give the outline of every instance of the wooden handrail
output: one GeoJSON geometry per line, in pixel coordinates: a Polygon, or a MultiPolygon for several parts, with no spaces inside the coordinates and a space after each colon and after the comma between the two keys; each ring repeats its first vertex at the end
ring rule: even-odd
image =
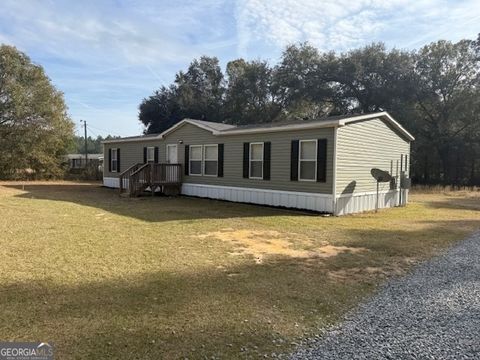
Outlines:
{"type": "Polygon", "coordinates": [[[125,171],[120,176],[120,191],[121,193],[128,189],[129,196],[136,196],[150,186],[153,196],[156,186],[177,185],[181,184],[182,178],[182,164],[170,164],[149,162],[144,164],[135,164],[125,171]]]}
{"type": "Polygon", "coordinates": [[[142,164],[138,163],[131,166],[120,174],[119,177],[119,189],[120,193],[124,192],[129,186],[129,182],[126,181],[129,180],[129,179],[132,173],[136,171],[142,164]]]}
{"type": "Polygon", "coordinates": [[[130,196],[134,196],[138,194],[141,190],[151,184],[151,163],[147,163],[142,165],[130,175],[129,180],[129,190],[130,196]]]}
{"type": "Polygon", "coordinates": [[[152,164],[148,163],[144,163],[146,164],[140,164],[140,166],[135,171],[134,170],[130,176],[136,175],[136,174],[140,173],[144,169],[150,166],[152,164]]]}
{"type": "MultiPolygon", "coordinates": [[[[143,164],[141,163],[137,163],[131,166],[120,174],[120,176],[123,176],[129,172],[133,169],[136,168],[137,168],[143,164]]],[[[133,170],[135,171],[137,169],[133,170]]]]}

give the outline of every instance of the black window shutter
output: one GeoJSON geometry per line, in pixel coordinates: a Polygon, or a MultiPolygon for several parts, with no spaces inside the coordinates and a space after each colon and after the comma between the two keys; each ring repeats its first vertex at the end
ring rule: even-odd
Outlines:
{"type": "Polygon", "coordinates": [[[327,156],[327,139],[318,139],[317,142],[317,182],[326,182],[326,178],[327,156]]]}
{"type": "Polygon", "coordinates": [[[271,157],[271,142],[265,142],[264,144],[263,163],[263,179],[266,180],[270,180],[271,157]]]}
{"type": "Polygon", "coordinates": [[[223,177],[224,159],[224,144],[218,144],[218,167],[217,176],[219,177],[223,177]]]}
{"type": "Polygon", "coordinates": [[[154,161],[155,163],[159,163],[159,149],[160,148],[156,147],[154,149],[154,161]]]}
{"type": "Polygon", "coordinates": [[[248,143],[244,143],[243,150],[243,178],[249,178],[249,148],[250,144],[248,143]]]}
{"type": "Polygon", "coordinates": [[[143,163],[147,163],[147,147],[144,147],[143,150],[143,163]]]}
{"type": "Polygon", "coordinates": [[[121,166],[120,168],[121,164],[120,166],[121,163],[120,158],[120,150],[121,149],[117,148],[117,172],[120,172],[121,166]]]}
{"type": "Polygon", "coordinates": [[[189,175],[189,145],[185,145],[185,149],[184,166],[184,173],[185,175],[189,175]]]}
{"type": "Polygon", "coordinates": [[[111,158],[112,150],[110,147],[108,150],[108,170],[110,173],[112,169],[111,166],[111,158]]]}
{"type": "Polygon", "coordinates": [[[298,181],[298,170],[299,150],[299,140],[292,140],[291,145],[291,180],[294,181],[298,181]]]}

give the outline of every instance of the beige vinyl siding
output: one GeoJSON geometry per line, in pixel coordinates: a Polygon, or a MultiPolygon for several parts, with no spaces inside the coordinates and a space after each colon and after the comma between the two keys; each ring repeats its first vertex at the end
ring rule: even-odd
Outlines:
{"type": "Polygon", "coordinates": [[[179,162],[184,164],[184,145],[213,144],[224,143],[224,178],[202,176],[184,176],[183,182],[188,183],[266,189],[285,191],[295,191],[332,194],[333,154],[333,128],[326,128],[311,130],[291,131],[236,135],[223,135],[217,136],[208,131],[187,123],[166,136],[160,152],[161,163],[165,161],[165,145],[178,143],[179,162]],[[327,179],[326,183],[294,181],[290,181],[290,166],[291,140],[327,138],[327,179]],[[271,142],[271,180],[264,180],[243,178],[243,142],[271,142]]]}
{"type": "Polygon", "coordinates": [[[163,143],[161,140],[150,140],[148,141],[139,141],[111,143],[104,144],[104,177],[118,177],[120,173],[124,171],[131,166],[137,163],[143,163],[143,147],[159,147],[159,159],[165,158],[163,143]],[[108,156],[110,148],[116,148],[120,149],[120,172],[109,172],[109,158],[108,156]]]}
{"type": "MultiPolygon", "coordinates": [[[[371,120],[358,122],[349,124],[338,128],[337,133],[337,182],[336,191],[337,195],[349,193],[359,193],[376,191],[376,182],[369,172],[373,167],[390,172],[393,170],[393,176],[397,175],[397,161],[399,168],[400,164],[401,155],[408,155],[408,163],[410,163],[410,142],[402,137],[398,132],[394,130],[381,119],[373,119],[371,120]]],[[[382,183],[379,190],[389,190],[391,186],[387,183],[382,183]]]]}

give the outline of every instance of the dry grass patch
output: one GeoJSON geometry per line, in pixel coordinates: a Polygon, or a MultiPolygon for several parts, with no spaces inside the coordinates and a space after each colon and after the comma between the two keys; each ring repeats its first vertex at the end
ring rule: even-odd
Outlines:
{"type": "Polygon", "coordinates": [[[119,198],[117,192],[92,184],[63,182],[47,183],[0,183],[0,340],[48,340],[56,344],[58,359],[138,358],[147,359],[206,358],[259,358],[290,350],[301,338],[334,321],[376,288],[386,277],[405,273],[414,264],[437,253],[480,227],[480,206],[478,193],[412,194],[409,207],[351,216],[327,218],[293,211],[191,198],[168,198],[162,197],[134,199],[119,198]]]}
{"type": "Polygon", "coordinates": [[[368,249],[343,246],[338,246],[332,245],[327,242],[317,241],[311,238],[307,238],[299,234],[291,233],[283,233],[274,230],[260,231],[241,229],[237,230],[230,228],[226,228],[219,231],[196,235],[196,238],[203,239],[211,238],[220,240],[231,243],[235,248],[236,251],[229,253],[234,256],[247,254],[253,256],[257,264],[262,264],[265,259],[277,257],[284,257],[305,259],[322,258],[326,258],[338,255],[342,253],[359,253],[368,249]]]}

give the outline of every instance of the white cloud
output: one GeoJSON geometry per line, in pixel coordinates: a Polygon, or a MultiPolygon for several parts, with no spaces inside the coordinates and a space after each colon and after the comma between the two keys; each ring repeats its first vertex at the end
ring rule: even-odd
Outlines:
{"type": "Polygon", "coordinates": [[[415,45],[422,44],[426,41],[432,41],[443,35],[459,37],[475,35],[474,22],[480,20],[480,0],[470,0],[451,1],[443,0],[316,0],[273,0],[269,1],[255,0],[237,0],[237,10],[238,52],[246,56],[260,43],[265,42],[280,48],[293,42],[308,41],[323,50],[344,50],[376,41],[395,39],[397,43],[388,45],[407,46],[414,45],[409,39],[415,39],[415,45]],[[385,37],[388,33],[392,38],[385,37]]]}
{"type": "Polygon", "coordinates": [[[192,1],[188,6],[162,5],[157,2],[129,2],[127,7],[120,6],[118,2],[110,1],[97,2],[93,1],[70,2],[46,1],[27,1],[3,0],[0,15],[0,22],[9,23],[12,30],[9,36],[2,36],[21,48],[35,49],[42,48],[42,52],[64,59],[73,59],[91,64],[100,57],[101,63],[107,63],[111,60],[135,64],[155,64],[161,62],[170,62],[187,61],[201,53],[204,46],[210,47],[231,46],[232,42],[216,36],[216,21],[208,24],[202,23],[206,15],[221,4],[224,0],[213,0],[200,3],[192,1]],[[198,39],[192,39],[192,35],[197,35],[198,39]]]}
{"type": "MultiPolygon", "coordinates": [[[[301,2],[293,0],[282,0],[265,2],[260,0],[239,1],[237,7],[241,10],[238,16],[239,46],[242,53],[246,53],[250,40],[266,40],[278,46],[283,46],[290,43],[307,40],[321,48],[344,46],[349,46],[375,32],[378,26],[371,23],[375,20],[375,12],[361,10],[372,1],[359,0],[354,2],[343,0],[328,1],[306,0],[301,2]]],[[[383,2],[377,7],[386,8],[392,6],[392,2],[383,2]]]]}

